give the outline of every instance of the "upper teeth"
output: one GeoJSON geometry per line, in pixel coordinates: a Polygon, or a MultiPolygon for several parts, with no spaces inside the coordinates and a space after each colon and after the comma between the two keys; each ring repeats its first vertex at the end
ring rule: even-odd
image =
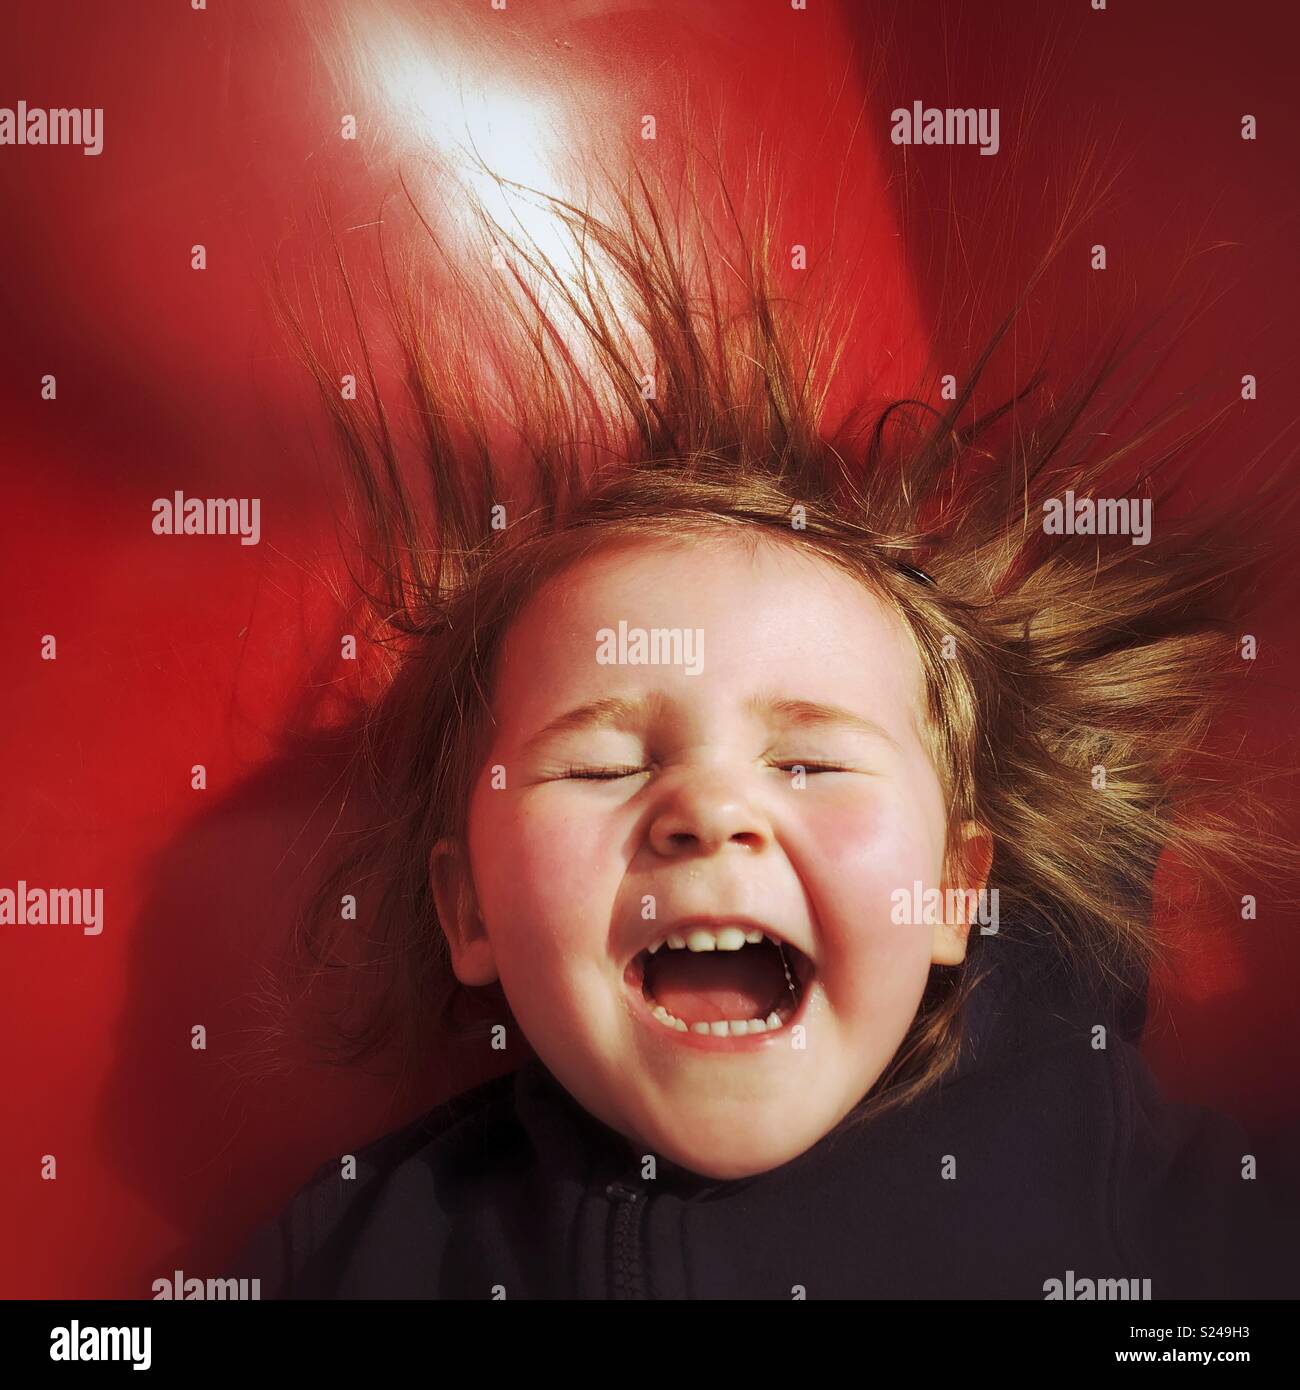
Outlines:
{"type": "Polygon", "coordinates": [[[697,927],[684,934],[671,933],[650,946],[648,951],[653,955],[666,943],[671,950],[686,949],[693,952],[712,951],[716,950],[737,951],[747,944],[759,944],[766,938],[778,947],[783,943],[758,929],[748,930],[733,926],[719,927],[697,927]]]}

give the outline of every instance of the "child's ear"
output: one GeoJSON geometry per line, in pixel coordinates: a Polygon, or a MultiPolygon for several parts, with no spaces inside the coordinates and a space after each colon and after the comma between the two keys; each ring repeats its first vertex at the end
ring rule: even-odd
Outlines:
{"type": "Polygon", "coordinates": [[[434,845],[430,861],[430,881],[440,924],[450,948],[454,973],[461,983],[468,986],[481,986],[493,983],[498,977],[492,949],[479,913],[467,855],[459,841],[447,837],[434,845]]]}
{"type": "Polygon", "coordinates": [[[974,821],[964,821],[958,831],[959,842],[948,858],[942,890],[946,907],[950,890],[959,890],[954,898],[955,913],[940,914],[955,920],[942,920],[933,925],[932,964],[957,965],[965,960],[972,907],[975,900],[968,895],[981,893],[985,889],[993,858],[993,837],[985,827],[974,821]]]}

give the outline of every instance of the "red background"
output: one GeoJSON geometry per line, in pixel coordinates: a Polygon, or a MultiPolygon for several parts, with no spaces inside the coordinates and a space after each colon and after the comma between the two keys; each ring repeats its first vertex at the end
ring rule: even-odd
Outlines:
{"type": "MultiPolygon", "coordinates": [[[[903,388],[925,340],[958,373],[1046,237],[1072,175],[1091,156],[1115,181],[1109,197],[1068,245],[1015,345],[1019,365],[1050,335],[1061,380],[1081,362],[1109,308],[1159,304],[1187,288],[1202,293],[1159,380],[1167,393],[1200,381],[1229,411],[1194,475],[1204,498],[1232,488],[1246,459],[1290,424],[1294,398],[1296,134],[1289,5],[1020,3],[887,5],[755,0],[647,5],[581,1],[352,6],[349,30],[334,5],[215,0],[201,13],[178,0],[86,3],[6,5],[0,105],[104,107],[105,151],[0,147],[5,216],[0,227],[4,727],[0,884],[103,885],[106,926],[101,937],[48,926],[0,928],[6,998],[0,1031],[7,1076],[0,1169],[8,1202],[2,1291],[9,1296],[140,1296],[175,1268],[206,1276],[319,1164],[519,1059],[454,1049],[417,1063],[408,1082],[300,1066],[271,1080],[241,1070],[257,972],[285,931],[328,820],[340,751],[317,736],[326,707],[310,683],[336,650],[340,618],[323,578],[336,568],[328,503],[335,469],[315,399],[270,318],[265,268],[276,250],[292,261],[315,250],[305,215],[322,180],[346,224],[364,223],[416,153],[364,74],[339,98],[322,55],[347,62],[367,22],[387,12],[430,16],[432,47],[545,96],[568,115],[571,142],[659,109],[672,82],[685,78],[694,101],[726,111],[728,151],[738,160],[760,137],[779,156],[788,188],[781,238],[824,247],[836,182],[855,277],[869,291],[850,366],[873,395],[903,388]],[[888,111],[912,103],[1000,107],[1002,153],[891,146],[888,111]],[[262,498],[262,543],[154,537],[149,503],[173,493],[262,498]],[[366,137],[352,146],[338,140],[339,111],[361,111],[366,137]],[[1110,248],[1105,278],[1087,268],[1092,241],[1110,248]],[[1236,399],[1245,371],[1259,375],[1259,401],[1236,399]],[[1259,140],[1239,139],[1243,113],[1258,116],[1259,140]],[[208,767],[208,790],[190,790],[192,764],[208,767]],[[42,635],[58,637],[58,660],[40,660],[42,635]],[[57,401],[39,399],[44,373],[57,375],[57,401]],[[207,1051],[189,1048],[194,1023],[208,1027],[207,1051]],[[208,247],[208,269],[190,269],[192,244],[208,247]],[[42,1155],[58,1158],[57,1181],[41,1180],[42,1155]]],[[[1230,904],[1198,914],[1182,968],[1160,985],[1146,1052],[1173,1093],[1228,1110],[1262,1132],[1295,1122],[1294,919],[1264,894],[1260,922],[1230,935],[1230,904]]],[[[1259,613],[1248,748],[1264,750],[1294,721],[1294,615],[1259,613]]]]}

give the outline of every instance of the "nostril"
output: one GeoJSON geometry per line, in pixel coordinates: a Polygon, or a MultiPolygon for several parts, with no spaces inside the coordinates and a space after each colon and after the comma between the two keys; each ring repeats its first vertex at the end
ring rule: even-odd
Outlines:
{"type": "MultiPolygon", "coordinates": [[[[692,832],[671,832],[665,837],[668,845],[676,851],[701,849],[706,842],[705,838],[692,832]]],[[[740,845],[751,850],[758,850],[764,842],[764,836],[755,832],[735,832],[728,837],[726,842],[740,845]]],[[[708,842],[716,846],[722,842],[708,837],[708,842]]]]}

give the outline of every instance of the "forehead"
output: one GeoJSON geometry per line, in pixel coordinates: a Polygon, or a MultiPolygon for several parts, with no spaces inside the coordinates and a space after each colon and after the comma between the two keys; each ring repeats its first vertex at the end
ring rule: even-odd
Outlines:
{"type": "Polygon", "coordinates": [[[903,730],[921,717],[923,678],[916,647],[901,617],[861,582],[811,549],[759,533],[723,533],[616,541],[579,560],[542,586],[525,604],[507,631],[498,667],[493,702],[498,723],[540,723],[560,706],[607,695],[632,695],[655,688],[684,703],[702,699],[739,704],[761,692],[856,706],[862,713],[903,730]],[[630,630],[688,630],[701,636],[702,670],[695,675],[668,666],[598,663],[598,632],[618,629],[621,622],[630,630]]]}

